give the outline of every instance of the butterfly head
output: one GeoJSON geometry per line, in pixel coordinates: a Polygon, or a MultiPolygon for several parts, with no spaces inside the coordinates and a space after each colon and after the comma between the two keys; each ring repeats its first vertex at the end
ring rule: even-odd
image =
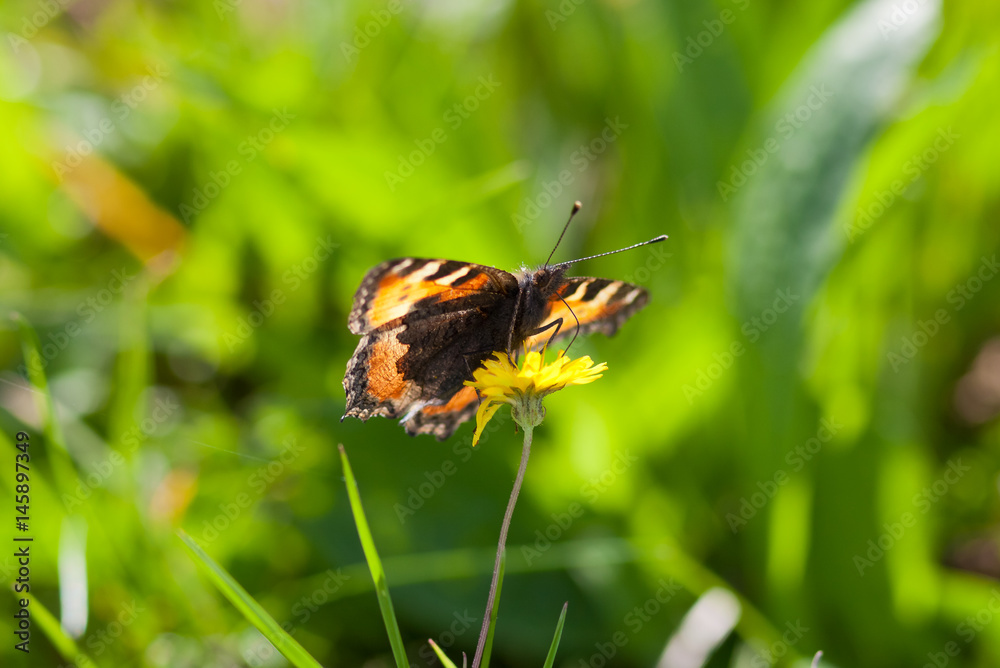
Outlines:
{"type": "Polygon", "coordinates": [[[564,276],[569,266],[560,266],[545,265],[533,270],[525,268],[517,274],[520,291],[520,301],[515,329],[515,338],[519,341],[532,334],[544,318],[549,308],[549,302],[557,296],[558,291],[565,283],[564,276]]]}
{"type": "Polygon", "coordinates": [[[564,276],[570,265],[544,265],[533,271],[526,273],[526,277],[532,288],[539,293],[542,298],[547,299],[553,295],[563,283],[564,276]]]}

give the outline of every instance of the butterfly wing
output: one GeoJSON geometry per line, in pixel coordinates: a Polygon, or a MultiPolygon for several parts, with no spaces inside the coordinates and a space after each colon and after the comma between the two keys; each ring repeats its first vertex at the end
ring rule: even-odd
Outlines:
{"type": "Polygon", "coordinates": [[[352,333],[364,335],[348,364],[343,384],[347,395],[346,415],[366,420],[374,415],[401,419],[409,434],[431,433],[443,440],[474,411],[475,392],[465,392],[463,383],[488,355],[506,343],[518,289],[517,280],[511,274],[491,267],[456,261],[405,258],[384,262],[368,272],[357,291],[348,324],[352,333]]]}
{"type": "Polygon", "coordinates": [[[578,318],[580,336],[597,331],[609,336],[614,335],[625,321],[644,307],[648,302],[648,293],[644,288],[621,281],[589,277],[574,277],[564,279],[565,283],[548,299],[547,312],[541,324],[541,329],[562,318],[558,333],[553,337],[556,326],[526,339],[526,345],[533,350],[548,342],[572,337],[576,332],[576,323],[578,318]]]}
{"type": "Polygon", "coordinates": [[[516,279],[509,273],[491,267],[458,261],[412,258],[401,258],[384,262],[371,269],[363,279],[355,296],[348,322],[349,330],[355,334],[365,334],[410,313],[418,306],[446,305],[445,310],[462,305],[455,302],[473,295],[505,295],[517,289],[516,279]]]}
{"type": "Polygon", "coordinates": [[[472,417],[478,408],[479,402],[479,395],[473,387],[463,386],[446,404],[425,406],[404,421],[403,425],[409,435],[426,434],[431,434],[442,440],[448,438],[458,426],[472,417]]]}

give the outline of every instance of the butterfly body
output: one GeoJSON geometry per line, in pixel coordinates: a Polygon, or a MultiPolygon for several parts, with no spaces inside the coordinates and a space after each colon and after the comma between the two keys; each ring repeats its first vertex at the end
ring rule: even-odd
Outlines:
{"type": "Polygon", "coordinates": [[[479,397],[464,382],[473,378],[473,371],[495,352],[517,353],[522,347],[537,348],[550,339],[574,334],[578,317],[581,333],[597,331],[612,335],[625,320],[645,305],[649,295],[640,287],[609,279],[565,277],[568,265],[550,265],[511,273],[483,265],[438,259],[402,258],[381,263],[366,274],[355,296],[348,322],[350,332],[363,336],[348,364],[343,384],[347,395],[346,415],[366,420],[375,415],[400,419],[409,435],[428,433],[442,441],[475,412],[479,397]]]}

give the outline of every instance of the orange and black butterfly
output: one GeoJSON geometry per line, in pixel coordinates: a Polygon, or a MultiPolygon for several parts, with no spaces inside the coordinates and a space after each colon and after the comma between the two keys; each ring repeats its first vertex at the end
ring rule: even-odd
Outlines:
{"type": "MultiPolygon", "coordinates": [[[[346,415],[366,420],[374,415],[400,419],[408,435],[432,434],[442,441],[477,411],[477,391],[464,385],[478,367],[497,350],[513,355],[524,346],[534,349],[547,342],[597,331],[610,336],[648,302],[648,292],[640,287],[611,279],[564,276],[576,260],[512,273],[486,266],[465,262],[436,259],[401,258],[383,262],[366,273],[356,294],[348,321],[350,332],[363,336],[348,364],[343,383],[347,396],[346,415]]],[[[667,239],[663,235],[622,251],[667,239]]]]}

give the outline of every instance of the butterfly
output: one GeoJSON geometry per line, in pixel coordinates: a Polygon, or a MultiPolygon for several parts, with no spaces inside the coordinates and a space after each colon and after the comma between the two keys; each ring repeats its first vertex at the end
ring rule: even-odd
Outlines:
{"type": "MultiPolygon", "coordinates": [[[[362,337],[347,366],[343,384],[347,397],[345,417],[352,416],[365,421],[374,415],[400,419],[408,435],[431,434],[443,441],[476,412],[478,393],[463,383],[473,379],[473,372],[497,351],[513,355],[522,348],[533,349],[568,336],[596,332],[613,335],[623,323],[646,305],[650,296],[644,288],[617,280],[564,275],[573,263],[665,240],[665,235],[627,248],[582,259],[510,273],[493,267],[459,261],[407,257],[387,260],[368,271],[355,294],[348,320],[349,331],[362,337]]],[[[580,209],[576,202],[569,220],[580,209]]]]}

